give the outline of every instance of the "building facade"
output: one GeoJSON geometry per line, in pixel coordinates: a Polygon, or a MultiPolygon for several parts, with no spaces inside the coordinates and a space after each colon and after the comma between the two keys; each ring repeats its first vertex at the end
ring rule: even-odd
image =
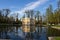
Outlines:
{"type": "Polygon", "coordinates": [[[22,28],[23,32],[34,32],[35,30],[35,20],[31,18],[23,18],[22,21],[22,28]]]}

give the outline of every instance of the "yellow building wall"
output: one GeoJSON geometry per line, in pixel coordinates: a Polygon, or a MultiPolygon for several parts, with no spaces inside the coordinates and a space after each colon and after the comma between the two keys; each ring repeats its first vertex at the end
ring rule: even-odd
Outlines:
{"type": "Polygon", "coordinates": [[[25,18],[23,19],[22,20],[22,28],[23,32],[30,32],[32,29],[32,32],[35,28],[35,21],[30,19],[31,18],[25,18]],[[31,24],[32,24],[32,25],[31,26],[31,24]]]}

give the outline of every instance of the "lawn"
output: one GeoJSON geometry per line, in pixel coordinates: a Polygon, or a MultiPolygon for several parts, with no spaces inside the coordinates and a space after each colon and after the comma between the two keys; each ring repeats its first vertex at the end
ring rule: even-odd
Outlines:
{"type": "Polygon", "coordinates": [[[60,27],[60,25],[53,25],[56,27],[60,27]]]}
{"type": "Polygon", "coordinates": [[[60,40],[60,37],[55,37],[55,40],[60,40]]]}

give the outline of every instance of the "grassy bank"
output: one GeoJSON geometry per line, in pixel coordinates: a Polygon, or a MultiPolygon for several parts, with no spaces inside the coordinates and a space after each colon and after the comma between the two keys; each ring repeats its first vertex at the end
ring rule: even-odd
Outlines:
{"type": "Polygon", "coordinates": [[[60,40],[60,37],[55,37],[55,40],[60,40]]]}
{"type": "Polygon", "coordinates": [[[60,40],[60,30],[49,27],[48,30],[48,37],[54,37],[54,40],[60,40]]]}
{"type": "Polygon", "coordinates": [[[48,36],[52,36],[54,37],[57,36],[55,37],[60,36],[60,30],[49,27],[48,30],[48,36]]]}
{"type": "Polygon", "coordinates": [[[60,27],[60,25],[54,25],[54,27],[60,27]]]}

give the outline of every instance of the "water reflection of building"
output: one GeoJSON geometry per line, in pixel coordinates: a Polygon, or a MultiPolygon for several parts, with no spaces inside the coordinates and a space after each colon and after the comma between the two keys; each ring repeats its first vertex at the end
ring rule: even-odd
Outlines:
{"type": "Polygon", "coordinates": [[[23,18],[22,21],[22,28],[23,32],[34,32],[35,30],[35,20],[31,18],[23,18]]]}

